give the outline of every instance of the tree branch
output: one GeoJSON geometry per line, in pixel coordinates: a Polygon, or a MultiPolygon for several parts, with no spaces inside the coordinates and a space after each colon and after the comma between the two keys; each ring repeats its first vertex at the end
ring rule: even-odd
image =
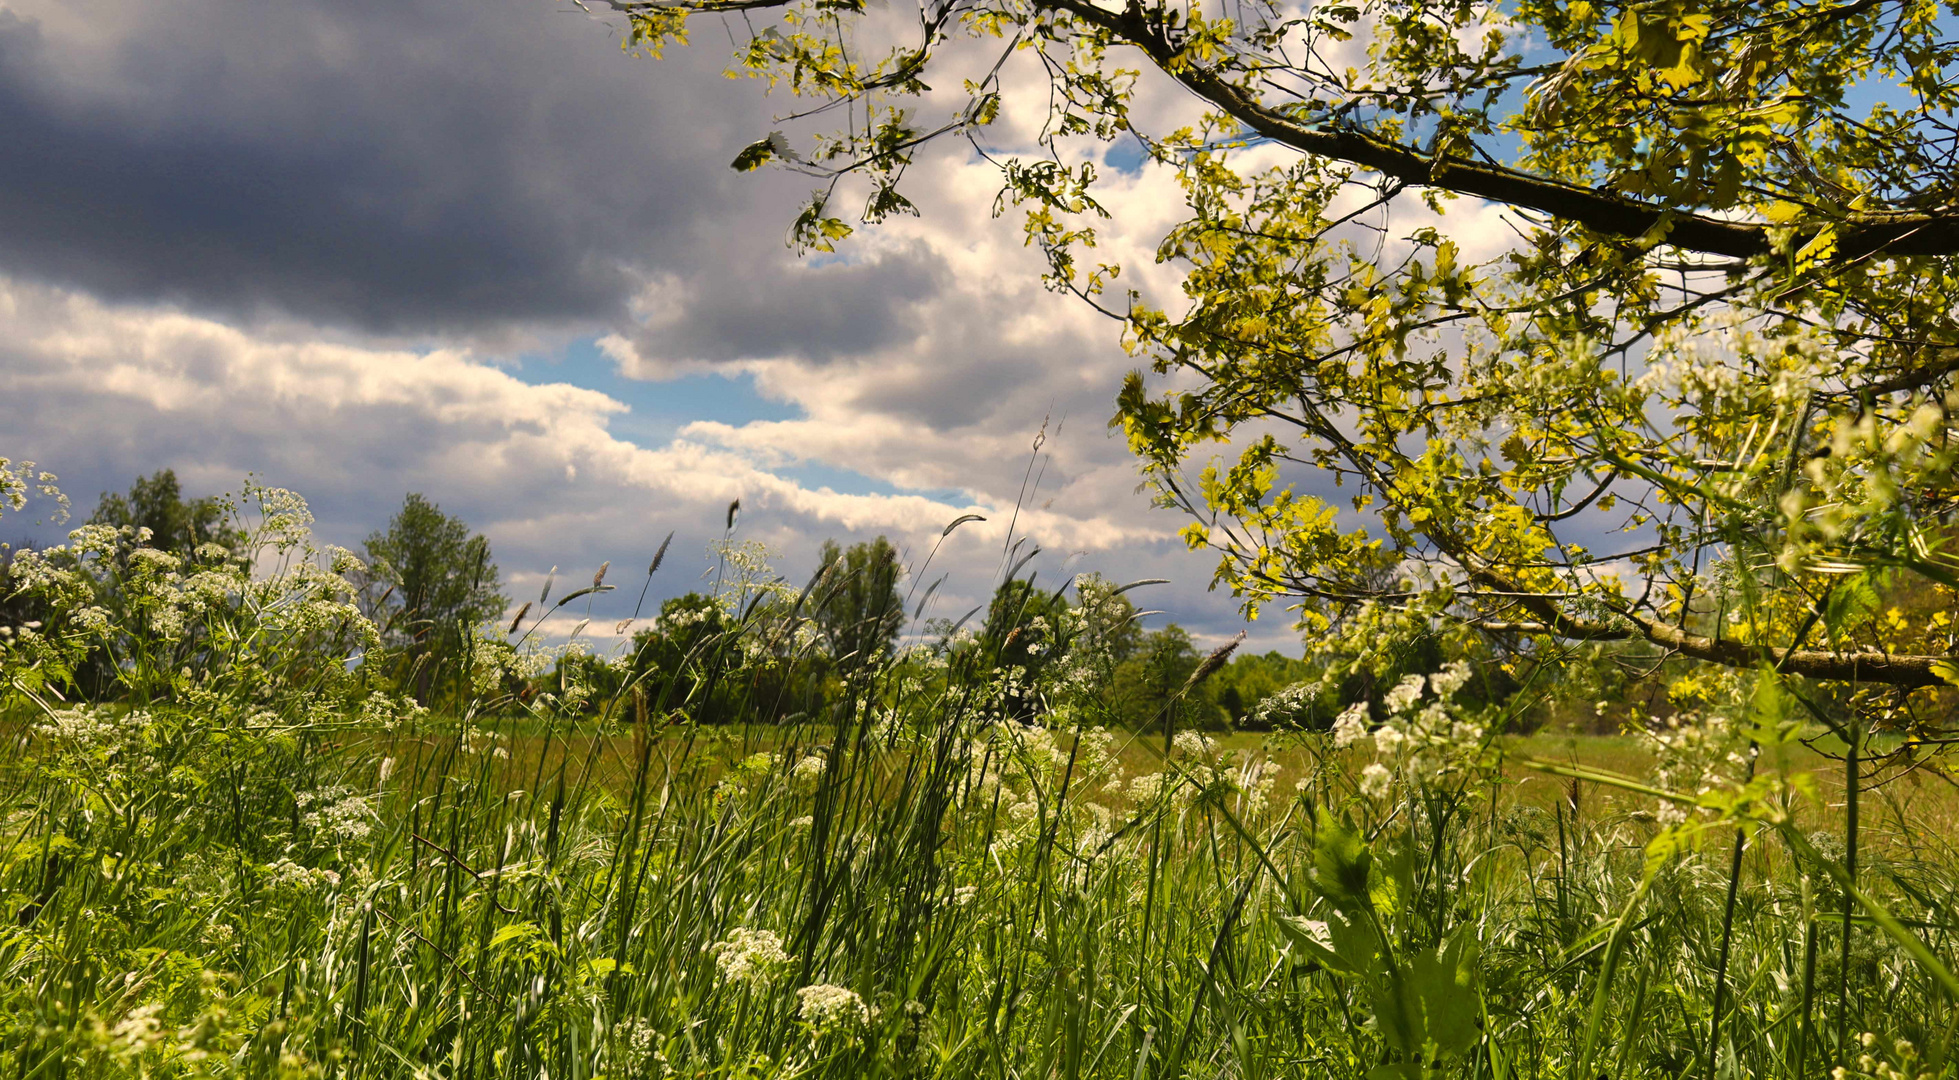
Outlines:
{"type": "MultiPolygon", "coordinates": [[[[1118,14],[1086,0],[1039,0],[1040,5],[1065,12],[1142,50],[1166,74],[1262,136],[1306,153],[1354,163],[1407,183],[1472,195],[1507,205],[1539,211],[1606,235],[1636,239],[1665,224],[1664,242],[1675,248],[1746,260],[1772,251],[1769,226],[1761,223],[1726,221],[1489,163],[1425,153],[1354,127],[1316,127],[1301,123],[1253,98],[1247,91],[1183,57],[1178,47],[1133,2],[1118,14]]],[[[1884,213],[1847,216],[1837,222],[1836,261],[1847,261],[1880,252],[1892,255],[1939,255],[1959,252],[1959,215],[1884,213]]],[[[1826,222],[1794,226],[1797,246],[1822,230],[1826,222]]]]}
{"type": "MultiPolygon", "coordinates": [[[[1946,656],[1778,648],[1698,635],[1660,620],[1629,614],[1630,628],[1566,616],[1547,599],[1537,596],[1518,598],[1518,603],[1537,617],[1537,621],[1471,620],[1471,624],[1487,632],[1546,634],[1573,640],[1627,640],[1638,637],[1689,658],[1739,668],[1769,662],[1782,672],[1817,680],[1875,683],[1911,688],[1947,685],[1946,680],[1934,671],[1935,664],[1956,662],[1946,656]]],[[[1491,572],[1479,572],[1476,577],[1512,588],[1491,572]]]]}

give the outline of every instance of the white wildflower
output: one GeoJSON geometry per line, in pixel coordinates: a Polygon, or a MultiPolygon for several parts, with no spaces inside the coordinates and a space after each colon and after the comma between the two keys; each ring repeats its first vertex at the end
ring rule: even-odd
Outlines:
{"type": "Polygon", "coordinates": [[[1127,786],[1127,794],[1130,800],[1141,803],[1156,798],[1164,791],[1166,784],[1166,773],[1144,773],[1131,778],[1127,786]]]}
{"type": "Polygon", "coordinates": [[[1419,674],[1411,674],[1404,677],[1385,697],[1385,705],[1390,714],[1399,714],[1406,711],[1422,697],[1426,683],[1426,678],[1419,674]]]}
{"type": "Polygon", "coordinates": [[[834,1034],[855,1033],[867,1025],[870,1019],[870,1011],[857,993],[844,987],[828,984],[801,987],[797,992],[798,1014],[817,1039],[834,1034]]]}
{"type": "Polygon", "coordinates": [[[1391,724],[1385,724],[1374,732],[1374,741],[1377,752],[1383,755],[1392,755],[1406,742],[1406,735],[1399,729],[1391,724]]]}
{"type": "Polygon", "coordinates": [[[1468,661],[1456,660],[1445,666],[1443,670],[1430,677],[1429,685],[1436,695],[1445,699],[1451,697],[1467,683],[1472,672],[1468,661]]]}
{"type": "Polygon", "coordinates": [[[1172,742],[1174,752],[1182,755],[1196,757],[1210,757],[1216,750],[1216,741],[1195,731],[1186,730],[1176,733],[1172,742]]]}
{"type": "Polygon", "coordinates": [[[119,1057],[136,1057],[148,1052],[163,1043],[166,1032],[161,1017],[164,1006],[162,1002],[153,1002],[132,1009],[109,1032],[111,1053],[119,1057]]]}
{"type": "Polygon", "coordinates": [[[149,618],[150,629],[157,637],[166,641],[176,641],[184,638],[186,627],[185,615],[183,611],[175,607],[162,607],[151,612],[149,618]]]}
{"type": "MultiPolygon", "coordinates": [[[[108,745],[116,740],[121,728],[114,718],[102,710],[94,707],[83,706],[52,711],[39,728],[48,736],[77,746],[88,747],[108,745]]],[[[131,716],[140,718],[143,714],[136,713],[131,716]]]]}
{"type": "Polygon", "coordinates": [[[1261,806],[1268,801],[1282,768],[1279,762],[1267,759],[1254,765],[1249,763],[1241,770],[1238,785],[1252,806],[1261,806]]]}
{"type": "Polygon", "coordinates": [[[713,957],[724,979],[730,983],[764,984],[790,963],[790,958],[783,948],[780,939],[774,932],[737,927],[731,930],[727,938],[709,947],[709,952],[713,957]]]}
{"type": "Polygon", "coordinates": [[[367,798],[341,785],[300,794],[296,800],[303,812],[302,823],[316,832],[321,840],[334,844],[363,842],[371,833],[376,815],[367,798]]]}
{"type": "Polygon", "coordinates": [[[1390,789],[1392,778],[1390,771],[1380,763],[1371,763],[1363,769],[1359,783],[1361,793],[1374,800],[1384,798],[1390,789]]]}
{"type": "Polygon", "coordinates": [[[106,556],[114,554],[123,535],[113,526],[99,524],[81,526],[69,532],[68,538],[75,555],[80,558],[91,555],[106,556]]]}
{"type": "Polygon", "coordinates": [[[321,888],[330,889],[337,888],[341,880],[339,875],[333,871],[325,869],[310,869],[300,865],[287,858],[283,858],[265,866],[261,872],[265,885],[272,891],[302,893],[321,888]]]}
{"type": "Polygon", "coordinates": [[[366,569],[364,562],[352,552],[340,547],[335,546],[327,548],[327,553],[330,557],[330,567],[332,573],[343,577],[366,569]]]}
{"type": "Polygon", "coordinates": [[[799,758],[791,770],[792,780],[799,783],[813,782],[823,774],[827,766],[825,757],[819,753],[809,753],[799,758]]]}
{"type": "Polygon", "coordinates": [[[274,544],[283,547],[301,544],[307,540],[314,518],[303,497],[289,490],[278,488],[262,488],[254,492],[264,516],[263,527],[267,539],[274,544]]]}
{"type": "Polygon", "coordinates": [[[1259,701],[1252,711],[1252,719],[1269,726],[1304,725],[1310,718],[1312,707],[1319,697],[1322,688],[1319,682],[1299,682],[1259,701]]]}
{"type": "Polygon", "coordinates": [[[1344,749],[1362,740],[1366,735],[1367,705],[1364,701],[1355,703],[1342,712],[1336,720],[1332,729],[1332,736],[1335,747],[1344,749]]]}
{"type": "Polygon", "coordinates": [[[661,1048],[662,1037],[659,1029],[646,1019],[637,1017],[618,1021],[612,1028],[612,1035],[622,1053],[622,1072],[631,1075],[644,1075],[659,1080],[671,1073],[671,1068],[661,1048]]]}
{"type": "Polygon", "coordinates": [[[144,547],[135,550],[129,554],[129,563],[132,570],[139,573],[151,573],[159,575],[169,574],[179,569],[181,565],[181,559],[176,555],[157,549],[144,547]]]}
{"type": "Polygon", "coordinates": [[[468,733],[462,741],[460,748],[463,753],[471,755],[486,755],[494,760],[508,759],[509,754],[501,736],[493,732],[473,731],[468,733]]]}

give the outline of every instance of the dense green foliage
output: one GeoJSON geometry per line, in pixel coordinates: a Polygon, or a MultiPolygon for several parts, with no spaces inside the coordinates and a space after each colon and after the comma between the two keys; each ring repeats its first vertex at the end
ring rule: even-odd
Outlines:
{"type": "Polygon", "coordinates": [[[822,578],[818,584],[814,616],[825,637],[829,655],[840,668],[852,670],[873,664],[891,653],[906,622],[899,583],[903,573],[896,549],[881,535],[873,541],[853,544],[847,549],[840,549],[834,541],[827,541],[819,555],[822,578]]]}
{"type": "MultiPolygon", "coordinates": [[[[1951,1076],[1953,904],[1959,903],[1959,856],[1939,831],[1954,807],[1896,768],[1835,787],[1806,772],[1844,747],[1794,713],[1802,680],[1698,666],[1683,674],[1670,721],[1640,730],[1615,772],[1566,752],[1538,758],[1497,734],[1529,695],[1478,696],[1493,658],[1455,658],[1341,709],[1330,730],[1220,741],[1185,728],[1116,729],[1094,612],[1121,595],[1101,582],[1015,626],[1050,647],[1003,666],[972,632],[938,635],[836,684],[807,711],[767,724],[773,675],[822,641],[807,594],[785,589],[750,547],[728,544],[714,592],[670,607],[651,637],[675,662],[641,666],[628,654],[575,666],[487,627],[465,653],[470,699],[433,714],[356,655],[385,646],[353,601],[364,569],[352,554],[309,545],[304,504],[283,491],[248,490],[238,558],[192,564],[103,525],[84,526],[61,549],[20,554],[10,584],[47,604],[47,619],[0,637],[0,1074],[24,1076],[667,1077],[1513,1077],[1951,1076]],[[63,666],[100,647],[118,650],[113,692],[77,702],[63,666]],[[98,574],[132,602],[115,620],[94,604],[98,574]],[[619,681],[604,694],[579,678],[603,670],[619,681]],[[1520,767],[1556,783],[1510,783],[1520,767]]],[[[1353,621],[1265,711],[1282,722],[1356,678],[1393,627],[1353,621]]],[[[1186,675],[1172,706],[1222,671],[1216,654],[1186,675]]]]}
{"type": "Polygon", "coordinates": [[[408,669],[401,675],[415,685],[420,699],[427,701],[435,687],[435,673],[444,666],[453,667],[477,626],[502,614],[507,602],[499,588],[499,572],[486,539],[418,493],[410,493],[385,529],[374,532],[363,544],[366,565],[363,607],[380,628],[382,639],[398,649],[397,658],[408,669]]]}
{"type": "Polygon", "coordinates": [[[926,141],[963,136],[1000,168],[1000,208],[1019,207],[1054,288],[1075,293],[1120,323],[1123,342],[1145,365],[1120,390],[1115,417],[1164,503],[1189,512],[1188,542],[1217,553],[1217,575],[1253,612],[1283,602],[1315,634],[1370,604],[1456,624],[1537,665],[1609,640],[1743,669],[1763,661],[1818,681],[1879,686],[1862,704],[1867,721],[1929,739],[1950,731],[1940,689],[1959,679],[1952,620],[1895,619],[1872,598],[1900,587],[1959,588],[1950,537],[1959,364],[1958,4],[1923,0],[1800,0],[1702,4],[1617,0],[1378,0],[1309,4],[1175,0],[927,0],[894,8],[848,0],[614,0],[634,43],[656,51],[701,18],[736,33],[734,69],[812,100],[795,117],[821,126],[759,140],[735,158],[740,170],[773,162],[818,178],[818,191],[792,226],[799,243],[828,249],[852,230],[836,208],[861,193],[865,223],[918,210],[904,195],[907,170],[926,141]],[[1134,291],[1097,244],[1098,222],[1133,198],[1097,172],[1106,141],[1131,142],[1181,186],[1186,205],[1154,253],[1181,281],[1181,296],[1134,291]]]}
{"type": "Polygon", "coordinates": [[[138,477],[128,493],[104,493],[87,523],[148,531],[147,544],[156,549],[182,555],[192,554],[201,544],[214,543],[227,548],[235,547],[244,537],[228,526],[229,508],[224,499],[214,496],[184,497],[174,470],[162,469],[148,477],[138,477]]]}

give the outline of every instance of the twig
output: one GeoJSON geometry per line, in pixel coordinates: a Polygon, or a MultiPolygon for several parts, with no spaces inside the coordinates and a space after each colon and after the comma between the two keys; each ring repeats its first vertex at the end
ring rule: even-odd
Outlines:
{"type": "MultiPolygon", "coordinates": [[[[469,866],[452,851],[416,833],[411,833],[411,837],[416,841],[442,854],[456,866],[472,876],[479,883],[495,884],[495,874],[486,875],[477,871],[469,866]]],[[[492,892],[489,897],[490,901],[498,910],[507,915],[518,916],[519,912],[503,905],[492,892]]]]}
{"type": "Polygon", "coordinates": [[[481,993],[501,1004],[501,998],[481,984],[461,963],[458,959],[413,927],[399,922],[376,905],[372,911],[392,925],[405,930],[434,951],[453,966],[455,970],[474,986],[481,993]]]}

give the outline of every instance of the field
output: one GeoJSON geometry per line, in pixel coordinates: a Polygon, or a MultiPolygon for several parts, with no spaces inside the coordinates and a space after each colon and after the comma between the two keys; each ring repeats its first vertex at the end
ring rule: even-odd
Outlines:
{"type": "Polygon", "coordinates": [[[1777,719],[1759,688],[1741,713],[1619,737],[1506,736],[1502,708],[1461,701],[1464,665],[1400,682],[1373,719],[1350,708],[1331,732],[1215,733],[1098,727],[1086,705],[930,652],[837,676],[821,709],[762,725],[755,626],[737,623],[615,695],[514,698],[495,689],[514,653],[480,642],[468,694],[430,710],[343,657],[349,618],[323,562],[246,577],[158,636],[153,606],[119,623],[81,615],[68,653],[55,620],[9,646],[0,811],[0,1067],[5,1076],[688,1077],[1575,1077],[1914,1076],[1951,1074],[1955,797],[1943,773],[1884,737],[1861,738],[1857,787],[1821,726],[1777,719]],[[114,696],[86,706],[61,699],[53,665],[86,663],[83,647],[115,649],[114,696]]]}

